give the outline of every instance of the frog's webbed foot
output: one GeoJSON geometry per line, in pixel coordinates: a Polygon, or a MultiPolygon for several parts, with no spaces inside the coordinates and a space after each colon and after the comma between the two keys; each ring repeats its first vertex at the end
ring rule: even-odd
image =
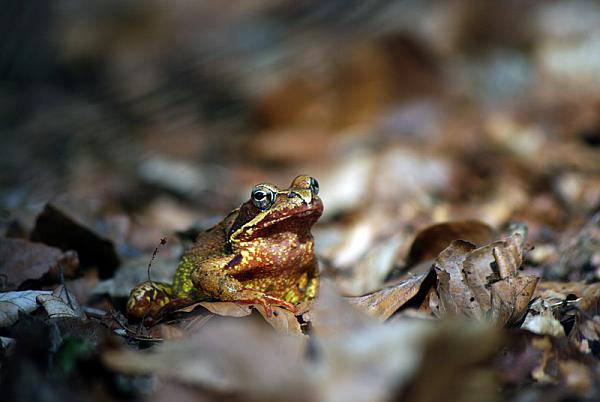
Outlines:
{"type": "Polygon", "coordinates": [[[272,306],[284,307],[293,313],[297,313],[297,306],[277,297],[260,292],[251,290],[242,290],[237,293],[232,301],[241,304],[258,304],[262,306],[267,317],[272,317],[273,313],[272,306]]]}
{"type": "Polygon", "coordinates": [[[158,318],[162,313],[163,308],[167,305],[172,302],[172,293],[171,286],[165,283],[148,281],[140,284],[133,288],[130,294],[127,304],[127,313],[130,317],[138,319],[151,319],[158,318]]]}

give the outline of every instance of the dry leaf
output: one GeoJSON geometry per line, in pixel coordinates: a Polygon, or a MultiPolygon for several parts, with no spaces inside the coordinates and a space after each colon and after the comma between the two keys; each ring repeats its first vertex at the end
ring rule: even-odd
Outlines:
{"type": "Polygon", "coordinates": [[[323,281],[318,297],[310,313],[311,323],[314,329],[312,340],[318,353],[317,366],[310,370],[312,380],[317,388],[321,401],[333,401],[337,400],[350,401],[381,401],[389,399],[393,389],[409,380],[418,368],[422,355],[422,348],[429,335],[435,330],[431,323],[417,320],[384,325],[353,306],[344,298],[340,296],[336,286],[329,281],[323,281]]]}
{"type": "Polygon", "coordinates": [[[393,322],[381,323],[348,303],[347,299],[339,296],[333,284],[325,281],[313,308],[310,313],[314,330],[312,339],[317,355],[316,366],[309,366],[321,401],[373,401],[406,400],[425,401],[440,400],[441,395],[431,398],[426,396],[443,392],[444,401],[466,401],[474,386],[483,393],[474,394],[481,400],[481,395],[494,395],[495,384],[493,379],[482,384],[469,379],[478,363],[490,357],[497,348],[499,340],[498,331],[481,322],[441,321],[410,319],[400,319],[393,322]],[[431,385],[442,383],[440,387],[431,385]]]}
{"type": "Polygon", "coordinates": [[[50,294],[39,295],[36,299],[38,303],[42,305],[50,318],[65,318],[70,317],[74,318],[85,319],[86,317],[75,297],[69,292],[65,286],[62,285],[58,287],[50,294]]]}
{"type": "Polygon", "coordinates": [[[414,239],[408,254],[406,266],[414,266],[421,262],[433,259],[454,240],[463,240],[478,245],[482,245],[490,242],[494,239],[495,233],[494,229],[482,222],[476,221],[455,221],[436,224],[430,226],[420,231],[414,239]]]}
{"type": "Polygon", "coordinates": [[[302,335],[300,324],[295,315],[288,310],[275,306],[272,307],[272,315],[269,317],[266,313],[263,306],[259,304],[246,304],[231,302],[199,302],[178,310],[176,312],[192,312],[197,306],[201,306],[208,310],[212,313],[220,316],[235,317],[243,317],[252,314],[252,309],[256,309],[271,326],[278,332],[284,334],[289,334],[302,335]]]}
{"type": "MultiPolygon", "coordinates": [[[[582,353],[598,355],[594,345],[597,345],[600,340],[600,315],[597,307],[600,300],[600,283],[587,284],[579,282],[541,282],[535,294],[539,301],[533,304],[532,309],[539,303],[543,303],[561,322],[565,322],[565,326],[570,329],[567,334],[569,339],[582,353]]],[[[533,314],[530,310],[526,319],[533,314]]]]}
{"type": "Polygon", "coordinates": [[[73,252],[69,252],[63,253],[60,249],[52,247],[39,243],[33,243],[25,240],[0,237],[0,277],[3,278],[0,287],[1,291],[9,291],[18,289],[25,281],[32,280],[40,280],[45,277],[52,277],[56,280],[59,276],[59,271],[62,267],[64,277],[74,277],[79,264],[77,254],[73,252]]]}
{"type": "Polygon", "coordinates": [[[509,324],[514,324],[520,320],[527,311],[527,307],[535,289],[538,279],[538,277],[521,275],[522,276],[511,277],[505,278],[491,285],[491,306],[492,318],[497,322],[509,324]]]}
{"type": "Polygon", "coordinates": [[[469,253],[475,249],[475,245],[461,240],[455,240],[445,250],[441,252],[433,265],[438,279],[438,284],[437,289],[440,302],[440,309],[433,311],[443,315],[449,314],[454,315],[462,313],[469,317],[476,318],[481,318],[482,311],[474,297],[465,279],[463,272],[463,264],[469,253]]]}
{"type": "Polygon", "coordinates": [[[413,276],[409,276],[399,281],[398,283],[380,290],[363,296],[353,297],[347,297],[346,300],[351,304],[382,321],[387,319],[418,293],[430,272],[429,271],[413,276]]]}
{"type": "Polygon", "coordinates": [[[268,316],[265,311],[264,307],[261,305],[256,305],[255,308],[259,311],[262,316],[278,333],[286,335],[302,335],[302,330],[299,322],[295,314],[288,310],[280,307],[274,306],[272,308],[272,315],[268,316]]]}
{"type": "Polygon", "coordinates": [[[237,303],[231,302],[200,302],[179,310],[177,311],[184,311],[188,312],[192,311],[195,307],[199,305],[205,308],[216,315],[234,317],[243,317],[252,314],[251,305],[237,303]]]}
{"type": "Polygon", "coordinates": [[[41,295],[48,295],[52,293],[51,291],[35,291],[31,290],[29,291],[0,293],[0,327],[10,326],[18,320],[18,316],[20,312],[25,313],[29,313],[37,309],[39,305],[36,300],[37,297],[41,295]]]}
{"type": "Polygon", "coordinates": [[[155,374],[163,378],[169,378],[189,384],[199,385],[210,390],[229,393],[234,392],[263,400],[311,400],[306,374],[301,365],[305,351],[305,340],[301,337],[283,336],[275,333],[271,328],[256,320],[240,319],[212,320],[195,335],[180,341],[166,341],[151,351],[139,352],[128,350],[108,350],[102,357],[105,364],[115,370],[131,374],[155,374]]]}
{"type": "Polygon", "coordinates": [[[521,264],[525,248],[524,244],[525,230],[524,226],[516,226],[512,234],[502,241],[497,241],[479,248],[472,244],[461,240],[454,241],[435,259],[434,266],[437,277],[437,297],[430,298],[430,306],[435,315],[462,315],[473,318],[489,318],[496,322],[510,325],[519,321],[525,313],[538,281],[537,277],[520,274],[518,270],[521,264]]]}

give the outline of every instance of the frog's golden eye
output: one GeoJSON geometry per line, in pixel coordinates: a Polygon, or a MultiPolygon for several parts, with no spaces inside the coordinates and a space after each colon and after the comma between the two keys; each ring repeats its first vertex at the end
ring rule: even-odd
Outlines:
{"type": "Polygon", "coordinates": [[[309,181],[310,188],[313,194],[317,195],[319,191],[319,185],[318,181],[314,178],[312,177],[310,177],[310,183],[309,181]]]}
{"type": "Polygon", "coordinates": [[[262,210],[265,210],[271,207],[274,203],[276,194],[273,190],[265,186],[261,186],[259,185],[254,188],[251,193],[251,200],[254,206],[262,210]]]}

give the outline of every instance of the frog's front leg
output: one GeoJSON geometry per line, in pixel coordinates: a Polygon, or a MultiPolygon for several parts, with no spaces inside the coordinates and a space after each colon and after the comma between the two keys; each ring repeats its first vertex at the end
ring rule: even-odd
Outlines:
{"type": "Polygon", "coordinates": [[[296,312],[296,306],[284,300],[259,291],[245,288],[242,283],[229,274],[229,271],[234,270],[240,262],[240,256],[227,256],[217,259],[213,259],[200,264],[199,268],[192,273],[191,278],[195,288],[200,291],[207,294],[216,299],[224,301],[230,301],[238,303],[251,304],[261,304],[264,308],[267,315],[271,317],[272,313],[271,305],[275,305],[284,307],[293,312],[296,312]]]}

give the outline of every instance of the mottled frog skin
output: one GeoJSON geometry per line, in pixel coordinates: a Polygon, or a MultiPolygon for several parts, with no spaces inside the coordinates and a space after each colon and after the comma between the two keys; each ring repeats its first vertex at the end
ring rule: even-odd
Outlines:
{"type": "Polygon", "coordinates": [[[314,242],[310,229],[322,214],[323,204],[318,195],[318,183],[314,178],[302,175],[295,178],[288,189],[280,189],[273,184],[265,183],[256,185],[252,191],[250,199],[228,215],[218,224],[199,235],[194,245],[181,259],[172,283],[144,282],[132,289],[127,305],[129,317],[155,319],[169,312],[199,301],[214,300],[263,305],[268,315],[272,305],[282,306],[294,312],[298,303],[314,298],[318,287],[318,265],[314,250],[314,242]]]}

